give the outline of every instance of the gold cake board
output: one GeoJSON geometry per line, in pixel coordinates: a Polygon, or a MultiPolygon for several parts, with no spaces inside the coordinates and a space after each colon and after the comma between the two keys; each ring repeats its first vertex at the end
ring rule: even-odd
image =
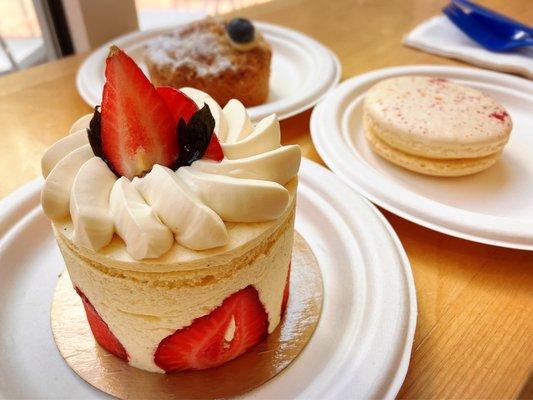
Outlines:
{"type": "Polygon", "coordinates": [[[291,269],[290,294],[286,313],[276,330],[247,353],[219,367],[202,371],[179,372],[168,374],[150,373],[130,366],[125,362],[102,349],[95,341],[90,330],[80,298],[74,290],[66,270],[60,277],[54,293],[51,315],[51,324],[54,338],[61,354],[69,366],[82,378],[95,387],[111,395],[124,399],[191,399],[224,398],[239,396],[258,387],[276,376],[294,360],[303,349],[311,337],[319,320],[323,296],[322,278],[318,264],[309,246],[300,235],[295,234],[291,269]]]}

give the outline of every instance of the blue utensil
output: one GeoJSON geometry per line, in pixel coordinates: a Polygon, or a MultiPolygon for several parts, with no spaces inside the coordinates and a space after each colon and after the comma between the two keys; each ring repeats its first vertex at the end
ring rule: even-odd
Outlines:
{"type": "MultiPolygon", "coordinates": [[[[485,9],[478,8],[479,11],[470,9],[462,9],[470,6],[465,4],[460,6],[455,3],[457,1],[465,2],[465,0],[455,0],[443,9],[444,14],[470,38],[489,50],[499,52],[508,51],[520,47],[529,46],[533,46],[533,37],[529,31],[530,28],[500,15],[495,19],[492,14],[487,13],[485,9]]],[[[470,4],[473,3],[466,1],[470,4]]]]}
{"type": "Polygon", "coordinates": [[[490,24],[491,23],[497,27],[502,26],[507,27],[504,29],[512,29],[522,31],[524,31],[533,37],[533,28],[518,21],[512,19],[506,16],[489,9],[481,6],[469,0],[452,0],[452,3],[463,8],[463,11],[468,12],[473,16],[490,24]]]}

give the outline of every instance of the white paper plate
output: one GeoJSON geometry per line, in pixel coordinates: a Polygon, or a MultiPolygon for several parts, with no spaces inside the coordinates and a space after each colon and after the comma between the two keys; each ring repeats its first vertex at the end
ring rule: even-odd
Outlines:
{"type": "MultiPolygon", "coordinates": [[[[272,58],[269,96],[266,103],[248,109],[251,119],[257,121],[273,113],[277,114],[280,121],[310,108],[319,101],[321,97],[334,87],[339,81],[341,73],[340,63],[334,53],[317,41],[303,34],[287,28],[272,24],[253,21],[272,47],[272,58]]],[[[93,107],[101,102],[102,91],[104,83],[104,72],[105,60],[111,43],[115,44],[120,47],[132,57],[148,75],[147,69],[142,59],[142,48],[152,38],[175,29],[175,26],[151,30],[134,32],[117,38],[93,52],[83,63],[78,70],[76,82],[79,94],[87,103],[93,107]]]]}
{"type": "MultiPolygon", "coordinates": [[[[319,399],[362,398],[394,398],[403,382],[409,362],[417,314],[415,290],[408,260],[394,231],[375,207],[352,191],[330,172],[317,164],[304,159],[300,173],[296,228],[313,249],[323,275],[324,301],[321,317],[315,332],[307,346],[295,361],[282,373],[258,389],[248,394],[247,398],[315,398],[319,399]]],[[[0,381],[0,398],[101,398],[106,396],[85,382],[71,371],[58,352],[52,337],[49,319],[52,296],[57,279],[64,266],[48,221],[41,211],[39,196],[42,183],[40,179],[32,182],[0,202],[0,381]]]]}
{"type": "Polygon", "coordinates": [[[332,171],[353,188],[373,202],[402,217],[429,228],[454,236],[483,243],[533,251],[533,83],[524,79],[499,73],[470,68],[423,65],[387,68],[360,75],[344,82],[333,91],[314,109],[311,119],[311,131],[313,142],[320,155],[332,171]],[[514,126],[510,140],[496,165],[478,174],[456,178],[440,178],[421,175],[396,166],[382,159],[373,153],[365,140],[362,125],[362,108],[365,92],[374,84],[383,79],[401,75],[431,75],[444,77],[480,90],[490,95],[506,107],[512,118],[514,126]]]}

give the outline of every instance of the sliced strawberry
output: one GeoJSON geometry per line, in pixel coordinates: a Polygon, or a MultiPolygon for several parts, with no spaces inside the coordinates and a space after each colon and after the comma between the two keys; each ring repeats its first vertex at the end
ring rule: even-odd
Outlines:
{"type": "Polygon", "coordinates": [[[107,324],[102,319],[85,295],[75,286],[76,291],[81,298],[85,309],[87,318],[92,332],[95,339],[105,350],[126,361],[129,359],[125,349],[122,345],[110,330],[107,324]]]}
{"type": "Polygon", "coordinates": [[[102,148],[105,158],[110,166],[117,174],[125,176],[130,179],[135,176],[139,176],[151,169],[155,163],[170,167],[178,157],[178,145],[176,141],[176,126],[171,112],[163,99],[133,60],[117,47],[112,46],[107,59],[105,72],[106,82],[104,86],[101,110],[101,136],[102,148]]]}
{"type": "Polygon", "coordinates": [[[241,355],[262,340],[267,335],[268,319],[255,287],[249,286],[223,300],[225,301],[208,315],[198,318],[190,325],[177,331],[161,341],[155,353],[154,360],[157,365],[167,372],[189,370],[200,370],[218,366],[241,355]]]}
{"type": "Polygon", "coordinates": [[[211,139],[207,148],[203,156],[203,158],[211,159],[217,161],[221,161],[224,157],[223,151],[218,139],[215,133],[213,132],[211,139]]]}
{"type": "Polygon", "coordinates": [[[160,86],[155,88],[158,93],[164,100],[170,110],[174,120],[175,125],[176,127],[181,117],[188,123],[191,117],[198,109],[196,103],[181,91],[172,87],[164,86],[160,86]]]}
{"type": "Polygon", "coordinates": [[[290,280],[291,264],[289,264],[289,267],[286,280],[286,284],[284,289],[281,307],[281,314],[283,315],[286,309],[288,301],[290,288],[290,280]]]}

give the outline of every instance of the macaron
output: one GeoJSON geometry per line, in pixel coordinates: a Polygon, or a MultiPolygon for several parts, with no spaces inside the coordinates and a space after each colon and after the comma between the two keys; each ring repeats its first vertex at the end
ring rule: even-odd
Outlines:
{"type": "Polygon", "coordinates": [[[475,89],[454,83],[444,78],[418,76],[400,76],[381,81],[370,88],[365,97],[363,120],[365,135],[372,150],[380,156],[395,164],[415,172],[436,176],[459,176],[477,173],[493,165],[499,158],[512,130],[512,120],[505,108],[489,96],[475,89]]]}

